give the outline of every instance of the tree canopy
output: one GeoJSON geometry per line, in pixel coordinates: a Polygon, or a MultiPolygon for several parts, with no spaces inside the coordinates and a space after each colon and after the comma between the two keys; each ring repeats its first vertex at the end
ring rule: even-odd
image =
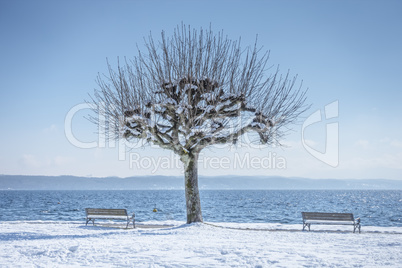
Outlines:
{"type": "Polygon", "coordinates": [[[117,138],[134,139],[143,139],[162,148],[171,150],[179,156],[185,167],[185,181],[188,222],[202,221],[198,190],[197,159],[202,149],[215,144],[235,144],[245,133],[254,133],[258,138],[256,142],[270,145],[279,144],[289,125],[296,122],[298,118],[306,109],[306,92],[299,87],[295,88],[296,77],[290,78],[289,72],[284,75],[279,74],[279,68],[268,67],[269,52],[262,52],[255,41],[254,46],[241,50],[240,41],[232,41],[221,32],[214,34],[212,30],[196,30],[182,25],[177,27],[171,37],[162,32],[160,41],[155,43],[151,34],[145,41],[146,53],[140,51],[132,60],[125,59],[124,64],[119,63],[116,70],[108,63],[109,74],[103,76],[99,75],[97,81],[99,86],[92,98],[94,102],[103,103],[95,108],[96,112],[104,114],[115,127],[114,132],[117,138]],[[274,71],[267,75],[268,70],[274,71]]]}

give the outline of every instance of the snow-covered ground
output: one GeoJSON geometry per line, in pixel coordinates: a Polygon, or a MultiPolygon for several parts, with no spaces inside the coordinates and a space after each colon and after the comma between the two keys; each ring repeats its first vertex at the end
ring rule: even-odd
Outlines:
{"type": "Polygon", "coordinates": [[[312,226],[312,232],[300,232],[301,225],[218,223],[208,224],[194,224],[188,225],[181,222],[147,222],[135,229],[124,229],[101,226],[86,226],[82,223],[72,222],[1,222],[0,227],[0,267],[79,267],[83,266],[94,267],[302,267],[331,267],[335,266],[346,267],[402,267],[402,228],[362,227],[362,234],[352,233],[353,226],[312,226]],[[174,225],[163,229],[145,228],[144,224],[149,226],[153,224],[174,225]]]}

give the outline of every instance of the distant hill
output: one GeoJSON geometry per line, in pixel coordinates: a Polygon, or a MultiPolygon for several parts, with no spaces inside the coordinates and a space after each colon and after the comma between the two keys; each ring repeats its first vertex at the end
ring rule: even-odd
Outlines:
{"type": "MultiPolygon", "coordinates": [[[[107,177],[103,178],[95,177],[59,176],[35,176],[13,175],[0,175],[0,190],[184,190],[184,178],[171,176],[145,176],[124,178],[112,177],[107,177]]],[[[364,190],[402,190],[402,180],[370,179],[318,179],[296,178],[274,177],[221,176],[212,177],[199,176],[199,187],[203,190],[250,190],[254,189],[269,190],[311,190],[315,189],[364,190]]]]}

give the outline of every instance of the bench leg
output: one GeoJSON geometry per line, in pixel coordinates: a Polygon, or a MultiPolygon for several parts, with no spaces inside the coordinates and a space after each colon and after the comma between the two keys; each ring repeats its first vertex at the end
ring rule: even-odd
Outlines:
{"type": "MultiPolygon", "coordinates": [[[[130,223],[131,223],[131,219],[129,219],[128,218],[126,227],[127,229],[130,223]]],[[[135,218],[132,218],[133,226],[134,230],[135,228],[135,218]]]]}
{"type": "Polygon", "coordinates": [[[88,222],[92,221],[94,226],[94,221],[96,220],[92,219],[87,219],[86,222],[86,227],[88,223],[88,222]]]}
{"type": "Polygon", "coordinates": [[[302,231],[306,230],[305,229],[305,227],[309,227],[308,228],[310,232],[310,224],[308,223],[303,223],[303,227],[302,231]]]}
{"type": "Polygon", "coordinates": [[[354,231],[353,231],[355,234],[355,230],[358,229],[360,234],[361,232],[361,226],[362,225],[358,224],[354,226],[354,231]]]}

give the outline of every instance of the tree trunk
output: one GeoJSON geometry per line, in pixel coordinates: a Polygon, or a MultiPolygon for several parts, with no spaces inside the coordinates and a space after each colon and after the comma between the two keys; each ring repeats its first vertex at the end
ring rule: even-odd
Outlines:
{"type": "Polygon", "coordinates": [[[185,174],[185,192],[187,212],[187,224],[195,222],[203,222],[201,210],[201,206],[198,185],[198,154],[193,154],[189,153],[185,157],[181,157],[184,164],[185,174]]]}

